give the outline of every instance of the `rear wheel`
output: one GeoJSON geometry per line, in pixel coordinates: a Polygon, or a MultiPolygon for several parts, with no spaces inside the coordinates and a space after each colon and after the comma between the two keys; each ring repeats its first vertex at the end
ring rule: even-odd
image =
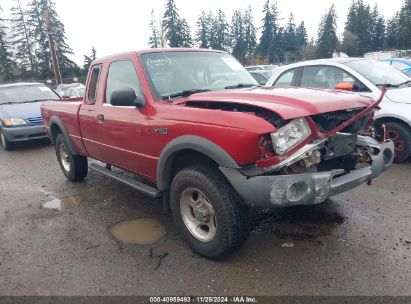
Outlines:
{"type": "Polygon", "coordinates": [[[57,137],[55,143],[55,147],[57,159],[60,166],[63,172],[67,179],[74,182],[83,180],[87,176],[88,168],[87,157],[79,155],[73,155],[70,150],[64,135],[60,133],[57,137]]]}
{"type": "Polygon", "coordinates": [[[385,124],[387,132],[387,137],[394,142],[395,151],[395,155],[394,162],[402,162],[408,159],[411,155],[411,130],[406,126],[400,123],[396,122],[387,122],[385,124]]]}
{"type": "Polygon", "coordinates": [[[0,143],[4,150],[8,151],[8,150],[12,149],[12,142],[11,142],[8,140],[7,139],[4,135],[2,130],[0,130],[0,143]]]}
{"type": "Polygon", "coordinates": [[[229,257],[247,238],[249,231],[249,220],[246,208],[242,205],[229,184],[219,172],[214,167],[199,166],[195,165],[181,170],[173,179],[170,191],[171,209],[174,220],[178,229],[187,242],[191,249],[202,256],[212,259],[219,260],[229,257]]]}

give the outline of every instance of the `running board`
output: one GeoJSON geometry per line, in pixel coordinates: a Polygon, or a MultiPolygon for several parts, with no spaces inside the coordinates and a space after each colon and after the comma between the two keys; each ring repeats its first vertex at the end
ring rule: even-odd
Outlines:
{"type": "Polygon", "coordinates": [[[89,168],[106,176],[114,179],[135,189],[139,191],[144,194],[153,198],[158,198],[162,196],[162,194],[159,190],[144,183],[129,177],[124,176],[121,174],[112,171],[95,163],[91,163],[90,165],[89,163],[89,168]]]}

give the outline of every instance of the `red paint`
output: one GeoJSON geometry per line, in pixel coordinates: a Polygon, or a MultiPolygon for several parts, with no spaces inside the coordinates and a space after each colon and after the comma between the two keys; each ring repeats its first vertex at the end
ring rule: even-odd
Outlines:
{"type": "MultiPolygon", "coordinates": [[[[286,158],[307,143],[321,136],[312,119],[307,119],[313,134],[303,143],[285,155],[273,155],[260,144],[261,137],[277,130],[274,126],[262,118],[250,113],[207,109],[186,106],[186,102],[222,102],[256,106],[274,112],[285,120],[339,110],[369,107],[372,102],[369,98],[343,92],[332,92],[316,89],[294,88],[264,88],[231,90],[196,94],[186,98],[179,98],[169,102],[155,99],[140,62],[139,55],[149,52],[158,52],[158,50],[148,50],[112,56],[97,60],[93,64],[103,64],[95,105],[88,105],[85,101],[69,100],[44,102],[42,106],[42,115],[47,129],[52,116],[56,116],[61,119],[79,153],[111,164],[118,167],[140,174],[155,182],[157,165],[160,154],[168,142],[182,135],[196,135],[212,141],[223,149],[241,166],[255,164],[261,167],[272,165],[286,158]],[[128,59],[134,62],[147,103],[143,109],[104,106],[106,81],[109,63],[120,59],[128,59]],[[168,135],[162,135],[153,128],[168,128],[168,135]],[[96,115],[104,115],[104,122],[96,121],[96,115]],[[266,158],[262,159],[262,153],[266,158]]],[[[177,49],[181,51],[193,51],[193,49],[177,49]]],[[[176,49],[164,49],[165,53],[176,49]]]]}

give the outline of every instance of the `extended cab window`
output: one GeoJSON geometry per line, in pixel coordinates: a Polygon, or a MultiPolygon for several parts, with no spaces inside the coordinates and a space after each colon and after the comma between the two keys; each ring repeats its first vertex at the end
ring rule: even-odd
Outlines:
{"type": "Polygon", "coordinates": [[[91,74],[89,84],[88,86],[87,101],[88,104],[95,104],[96,100],[97,90],[102,66],[101,65],[98,65],[94,66],[91,74]]]}
{"type": "Polygon", "coordinates": [[[121,61],[115,61],[110,64],[109,70],[107,78],[106,93],[106,103],[110,104],[111,95],[114,91],[127,88],[130,88],[134,90],[136,95],[141,94],[141,85],[136,71],[133,62],[126,60],[121,61]]]}
{"type": "Polygon", "coordinates": [[[294,76],[296,69],[292,69],[285,72],[278,78],[274,84],[274,86],[292,86],[294,76]]]}

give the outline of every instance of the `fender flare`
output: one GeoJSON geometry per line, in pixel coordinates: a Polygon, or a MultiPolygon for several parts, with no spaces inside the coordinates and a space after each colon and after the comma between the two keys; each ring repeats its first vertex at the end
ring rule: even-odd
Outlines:
{"type": "Polygon", "coordinates": [[[216,162],[219,166],[231,168],[240,168],[236,162],[232,158],[225,150],[210,140],[197,136],[189,135],[181,136],[174,139],[165,146],[161,152],[157,167],[157,186],[159,190],[163,191],[168,189],[171,183],[171,178],[170,178],[173,160],[179,151],[186,150],[193,150],[201,153],[209,157],[216,162]]]}
{"type": "Polygon", "coordinates": [[[73,155],[77,155],[79,154],[77,150],[73,144],[65,127],[64,126],[64,125],[60,118],[56,116],[52,116],[49,122],[49,126],[50,138],[54,145],[53,138],[53,137],[51,133],[52,127],[55,125],[60,129],[66,140],[69,147],[70,151],[73,155]]]}

